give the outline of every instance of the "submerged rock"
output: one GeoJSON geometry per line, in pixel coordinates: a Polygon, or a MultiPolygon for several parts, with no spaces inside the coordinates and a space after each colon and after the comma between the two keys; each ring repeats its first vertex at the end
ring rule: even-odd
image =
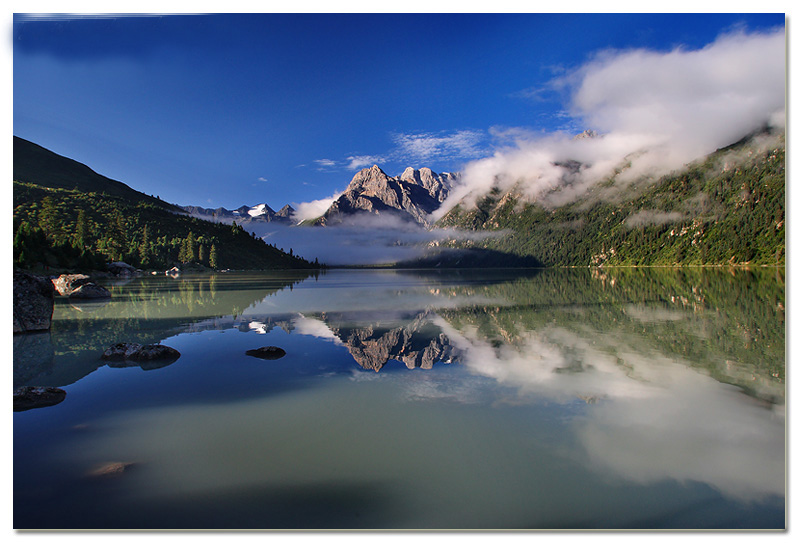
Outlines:
{"type": "Polygon", "coordinates": [[[19,388],[14,391],[14,410],[15,412],[44,407],[53,406],[63,401],[66,396],[66,392],[62,389],[53,387],[35,387],[28,386],[19,388]]]}
{"type": "Polygon", "coordinates": [[[119,343],[110,347],[103,353],[102,358],[106,360],[119,360],[143,361],[166,360],[175,360],[180,357],[180,353],[173,348],[158,344],[143,345],[136,343],[119,343]]]}
{"type": "Polygon", "coordinates": [[[268,346],[245,351],[246,355],[247,355],[263,359],[272,360],[278,359],[286,355],[286,351],[281,348],[274,346],[268,346]]]}
{"type": "Polygon", "coordinates": [[[21,271],[15,271],[13,279],[13,333],[48,330],[50,328],[54,305],[54,286],[49,278],[32,275],[21,271]]]}
{"type": "Polygon", "coordinates": [[[98,466],[86,474],[90,478],[104,478],[120,476],[122,474],[128,471],[131,467],[135,466],[135,463],[129,462],[111,462],[98,466]]]}

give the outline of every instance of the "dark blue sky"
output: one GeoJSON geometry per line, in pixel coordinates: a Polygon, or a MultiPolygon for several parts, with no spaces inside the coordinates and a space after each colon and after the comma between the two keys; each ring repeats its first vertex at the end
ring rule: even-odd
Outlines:
{"type": "Polygon", "coordinates": [[[13,84],[14,134],[89,165],[98,172],[174,203],[232,208],[266,202],[276,210],[285,204],[324,198],[345,187],[357,169],[377,163],[392,176],[409,166],[428,166],[437,171],[459,170],[467,161],[491,155],[501,132],[508,129],[579,132],[585,128],[582,119],[569,115],[569,96],[549,84],[607,49],[643,48],[659,51],[702,48],[723,33],[738,29],[757,31],[784,25],[784,15],[696,14],[584,15],[572,14],[315,15],[241,14],[144,17],[38,18],[15,15],[13,29],[13,84]]]}

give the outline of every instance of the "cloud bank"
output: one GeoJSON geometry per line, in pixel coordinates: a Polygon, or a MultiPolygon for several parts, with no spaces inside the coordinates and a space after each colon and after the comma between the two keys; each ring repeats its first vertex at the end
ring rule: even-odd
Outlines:
{"type": "Polygon", "coordinates": [[[738,32],[724,35],[700,50],[675,49],[666,53],[646,50],[604,51],[575,71],[553,81],[553,85],[567,90],[570,97],[569,111],[575,120],[600,133],[601,137],[576,139],[566,134],[553,134],[537,137],[519,130],[513,146],[499,150],[491,157],[474,161],[466,166],[460,184],[434,216],[437,220],[462,199],[468,204],[494,186],[506,191],[513,188],[529,198],[537,198],[550,189],[560,188],[550,203],[558,206],[580,195],[591,185],[621,170],[618,178],[622,181],[648,176],[656,177],[682,167],[687,163],[731,143],[768,124],[777,127],[785,127],[785,72],[786,54],[785,31],[781,28],[768,33],[738,32]]]}
{"type": "Polygon", "coordinates": [[[292,218],[298,223],[308,219],[313,219],[323,215],[332,204],[341,196],[342,192],[337,192],[328,197],[308,202],[292,204],[295,209],[295,211],[292,218]]]}
{"type": "Polygon", "coordinates": [[[245,223],[244,228],[271,244],[288,252],[291,247],[295,254],[312,261],[316,259],[328,265],[364,265],[394,263],[421,257],[432,248],[439,248],[442,241],[457,239],[479,240],[498,235],[503,232],[464,232],[451,229],[428,229],[416,223],[392,214],[373,215],[364,214],[353,216],[343,224],[325,227],[304,227],[286,226],[275,223],[245,223]]]}

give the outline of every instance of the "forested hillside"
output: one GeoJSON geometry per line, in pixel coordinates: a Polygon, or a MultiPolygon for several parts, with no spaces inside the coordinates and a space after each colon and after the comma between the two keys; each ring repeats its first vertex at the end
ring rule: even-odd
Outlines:
{"type": "Polygon", "coordinates": [[[137,267],[162,269],[184,263],[196,263],[215,269],[311,268],[317,266],[293,255],[293,248],[286,248],[286,253],[247,233],[241,226],[216,224],[169,212],[158,206],[144,202],[130,203],[121,198],[72,190],[48,189],[34,185],[14,182],[14,265],[29,269],[44,266],[72,269],[104,269],[104,263],[122,260],[137,267]]]}
{"type": "Polygon", "coordinates": [[[667,176],[657,181],[623,186],[615,179],[606,180],[574,202],[558,207],[526,201],[513,191],[502,194],[497,189],[479,200],[476,207],[468,209],[456,205],[436,226],[498,231],[498,236],[470,245],[515,255],[535,257],[545,266],[753,264],[766,265],[785,265],[785,140],[781,135],[767,148],[757,147],[754,141],[745,141],[717,152],[682,172],[667,176]]]}
{"type": "Polygon", "coordinates": [[[200,265],[214,269],[261,269],[314,268],[320,266],[295,256],[292,248],[285,248],[286,252],[250,235],[239,225],[223,225],[188,217],[176,207],[98,174],[82,164],[15,137],[13,198],[14,202],[14,266],[28,269],[51,268],[74,270],[103,270],[108,262],[121,260],[137,267],[163,269],[182,264],[200,265]]]}

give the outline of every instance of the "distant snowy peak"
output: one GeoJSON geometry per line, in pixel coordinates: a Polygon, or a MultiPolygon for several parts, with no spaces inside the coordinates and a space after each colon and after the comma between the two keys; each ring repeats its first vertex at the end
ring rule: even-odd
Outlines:
{"type": "Polygon", "coordinates": [[[253,222],[281,222],[290,223],[294,209],[287,204],[279,212],[275,212],[272,208],[265,203],[261,203],[254,206],[242,206],[234,210],[228,210],[224,208],[219,208],[213,209],[194,206],[182,206],[183,210],[194,217],[214,222],[231,223],[235,221],[239,224],[243,224],[253,222]]]}
{"type": "Polygon", "coordinates": [[[275,212],[267,204],[263,203],[251,207],[247,206],[243,206],[231,212],[242,217],[258,218],[262,216],[274,216],[275,212]]]}

